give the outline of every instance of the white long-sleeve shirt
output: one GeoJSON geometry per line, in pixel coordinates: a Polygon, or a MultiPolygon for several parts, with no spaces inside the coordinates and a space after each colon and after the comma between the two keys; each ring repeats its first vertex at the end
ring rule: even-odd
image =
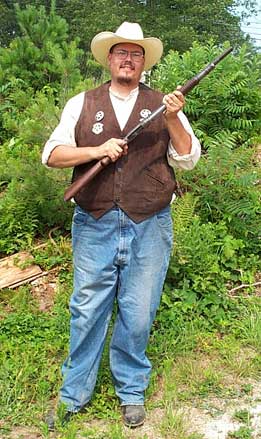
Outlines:
{"type": "MultiPolygon", "coordinates": [[[[80,116],[84,100],[84,92],[82,92],[70,99],[65,106],[61,116],[60,122],[51,135],[49,139],[45,144],[42,156],[42,163],[47,165],[49,157],[52,151],[59,145],[77,146],[75,139],[75,127],[80,116]]],[[[182,111],[179,111],[178,116],[186,131],[190,134],[192,141],[191,153],[183,155],[178,154],[171,142],[169,142],[167,154],[168,163],[172,166],[188,170],[192,169],[196,164],[199,159],[201,153],[201,149],[199,141],[196,137],[186,117],[182,111]]],[[[126,124],[132,111],[139,93],[139,88],[137,87],[126,97],[119,96],[110,90],[110,97],[119,125],[122,131],[126,124]]]]}

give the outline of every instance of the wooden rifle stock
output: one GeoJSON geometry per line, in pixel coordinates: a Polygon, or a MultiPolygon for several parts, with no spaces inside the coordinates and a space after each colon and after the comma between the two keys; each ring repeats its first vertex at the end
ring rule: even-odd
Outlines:
{"type": "MultiPolygon", "coordinates": [[[[64,198],[65,201],[69,201],[73,197],[85,186],[104,168],[112,162],[108,156],[100,160],[85,173],[69,186],[69,188],[65,191],[64,198]]],[[[178,89],[184,96],[190,91],[209,73],[213,70],[218,63],[230,53],[234,49],[231,47],[227,49],[210,63],[201,71],[195,76],[178,89]]],[[[149,116],[145,118],[126,135],[123,140],[129,143],[138,136],[145,126],[153,120],[160,114],[165,111],[166,107],[165,104],[163,104],[153,112],[149,116]]]]}

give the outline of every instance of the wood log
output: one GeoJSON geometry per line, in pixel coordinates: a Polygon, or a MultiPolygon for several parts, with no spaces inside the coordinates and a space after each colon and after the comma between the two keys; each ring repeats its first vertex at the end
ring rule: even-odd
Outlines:
{"type": "Polygon", "coordinates": [[[6,257],[0,260],[0,288],[13,288],[19,284],[29,282],[43,274],[42,269],[38,266],[34,264],[30,265],[31,264],[27,265],[27,261],[34,260],[31,254],[27,252],[19,252],[19,253],[6,257]]]}

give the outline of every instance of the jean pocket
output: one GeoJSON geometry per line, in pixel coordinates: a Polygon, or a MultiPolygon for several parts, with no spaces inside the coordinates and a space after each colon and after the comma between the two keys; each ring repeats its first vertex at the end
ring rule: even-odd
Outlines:
{"type": "Polygon", "coordinates": [[[76,207],[74,213],[72,221],[73,225],[80,225],[78,226],[84,225],[87,223],[88,215],[88,213],[87,213],[80,208],[81,207],[76,207]]]}
{"type": "Polygon", "coordinates": [[[157,221],[160,227],[167,228],[172,227],[172,222],[171,211],[169,206],[167,206],[167,207],[163,209],[156,214],[157,221]]]}

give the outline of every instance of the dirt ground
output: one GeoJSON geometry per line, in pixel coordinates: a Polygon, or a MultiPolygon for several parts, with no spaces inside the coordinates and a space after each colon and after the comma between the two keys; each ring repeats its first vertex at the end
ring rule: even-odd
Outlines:
{"type": "MultiPolygon", "coordinates": [[[[243,424],[232,418],[235,412],[241,410],[247,410],[250,415],[250,426],[252,429],[252,439],[261,439],[261,382],[252,381],[248,383],[253,386],[253,390],[251,394],[244,397],[226,399],[217,397],[202,399],[192,406],[185,406],[178,412],[183,418],[188,429],[188,433],[199,433],[203,435],[204,439],[226,439],[229,432],[236,432],[243,424]]],[[[124,433],[127,439],[140,439],[145,436],[148,439],[162,439],[163,437],[160,432],[160,425],[164,416],[164,410],[157,408],[148,412],[146,423],[140,428],[133,430],[124,427],[124,433]]],[[[35,428],[15,427],[13,431],[0,438],[3,439],[38,439],[43,438],[42,434],[37,432],[35,428]]],[[[106,432],[109,425],[109,421],[99,420],[96,420],[82,425],[81,431],[78,432],[77,439],[82,439],[86,438],[86,430],[91,428],[96,429],[99,433],[99,438],[102,431],[104,432],[104,439],[107,439],[106,432]]],[[[53,432],[49,438],[55,439],[57,435],[53,432]]]]}

